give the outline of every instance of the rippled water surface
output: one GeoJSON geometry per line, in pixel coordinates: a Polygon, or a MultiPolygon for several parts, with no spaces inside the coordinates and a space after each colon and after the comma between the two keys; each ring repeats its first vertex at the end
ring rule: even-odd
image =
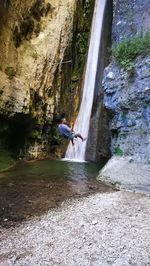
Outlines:
{"type": "Polygon", "coordinates": [[[0,174],[0,224],[4,226],[10,226],[34,216],[39,216],[51,208],[59,207],[61,202],[72,197],[77,197],[86,196],[92,193],[99,192],[108,192],[112,190],[100,182],[96,181],[96,177],[101,167],[101,164],[83,163],[79,163],[55,160],[44,160],[31,163],[20,163],[10,171],[0,174]]]}

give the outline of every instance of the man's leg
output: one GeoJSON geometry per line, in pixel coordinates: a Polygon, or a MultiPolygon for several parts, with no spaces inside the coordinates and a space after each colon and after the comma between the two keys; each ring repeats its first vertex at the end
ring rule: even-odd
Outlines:
{"type": "Polygon", "coordinates": [[[84,139],[80,133],[79,132],[78,134],[77,132],[76,137],[78,137],[83,141],[87,139],[85,137],[84,139]]]}
{"type": "Polygon", "coordinates": [[[74,146],[74,142],[72,137],[70,140],[71,140],[73,146],[74,146]]]}

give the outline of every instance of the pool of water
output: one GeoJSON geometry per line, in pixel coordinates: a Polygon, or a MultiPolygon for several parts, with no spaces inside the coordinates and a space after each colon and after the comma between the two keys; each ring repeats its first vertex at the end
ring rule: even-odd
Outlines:
{"type": "Polygon", "coordinates": [[[113,190],[102,183],[96,181],[96,177],[101,168],[101,164],[83,163],[79,163],[55,160],[44,160],[42,161],[38,161],[31,163],[20,163],[9,171],[0,174],[0,224],[3,226],[10,226],[25,220],[30,219],[35,216],[39,216],[46,212],[51,208],[59,207],[62,202],[68,198],[86,196],[92,193],[101,192],[108,192],[113,190]]]}

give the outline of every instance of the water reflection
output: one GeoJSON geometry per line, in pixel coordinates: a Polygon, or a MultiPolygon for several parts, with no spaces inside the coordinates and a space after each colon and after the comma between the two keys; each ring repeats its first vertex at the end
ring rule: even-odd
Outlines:
{"type": "Polygon", "coordinates": [[[110,188],[96,181],[95,176],[96,177],[100,169],[100,165],[87,163],[78,163],[58,161],[43,160],[38,162],[30,163],[20,163],[15,168],[10,171],[0,174],[0,224],[4,226],[10,226],[27,219],[37,215],[39,216],[50,209],[60,206],[61,202],[68,198],[84,196],[97,192],[106,192],[110,191],[110,188]]]}

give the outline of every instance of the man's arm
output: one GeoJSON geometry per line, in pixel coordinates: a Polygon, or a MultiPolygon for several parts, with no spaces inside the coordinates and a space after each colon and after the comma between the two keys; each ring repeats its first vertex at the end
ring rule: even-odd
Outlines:
{"type": "Polygon", "coordinates": [[[69,132],[72,132],[72,130],[69,126],[65,125],[64,124],[65,129],[69,132]]]}
{"type": "Polygon", "coordinates": [[[72,132],[73,130],[73,126],[74,126],[73,122],[70,123],[71,127],[72,132]]]}

